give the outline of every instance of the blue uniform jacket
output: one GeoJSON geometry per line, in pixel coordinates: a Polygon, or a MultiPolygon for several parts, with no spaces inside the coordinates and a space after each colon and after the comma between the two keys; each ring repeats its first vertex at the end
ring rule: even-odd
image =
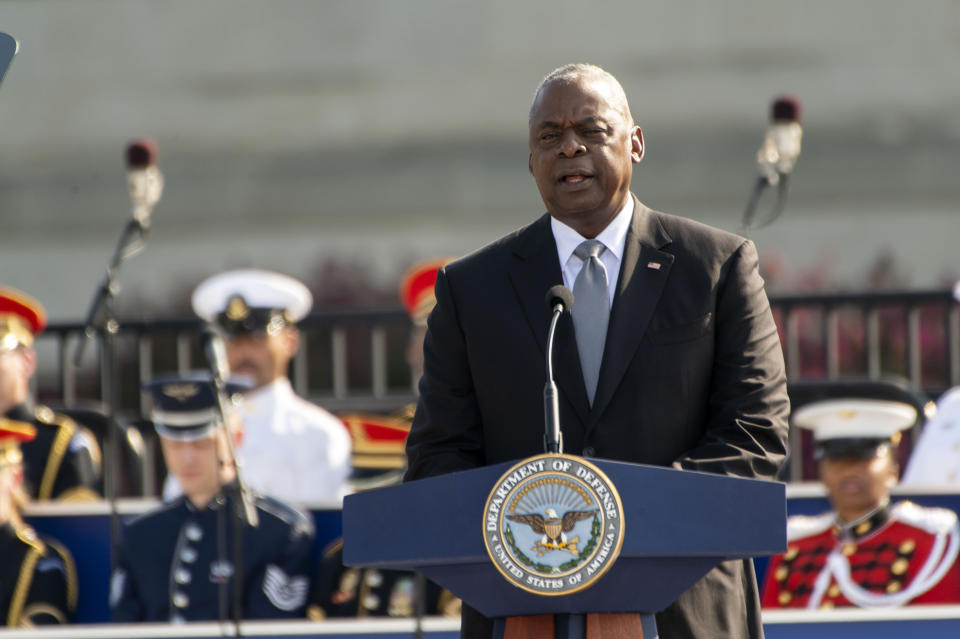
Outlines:
{"type": "MultiPolygon", "coordinates": [[[[111,584],[110,600],[114,622],[202,621],[233,618],[234,534],[233,498],[222,494],[200,510],[184,497],[178,498],[129,522],[125,527],[111,584]]],[[[272,498],[257,496],[255,502],[260,524],[255,528],[244,527],[242,538],[242,617],[248,619],[303,617],[305,609],[312,571],[313,524],[306,515],[272,498]]]]}

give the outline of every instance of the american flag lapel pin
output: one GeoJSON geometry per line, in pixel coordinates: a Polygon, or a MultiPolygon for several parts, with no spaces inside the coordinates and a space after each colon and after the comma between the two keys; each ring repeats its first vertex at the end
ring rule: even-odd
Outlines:
{"type": "Polygon", "coordinates": [[[647,263],[647,268],[655,270],[660,270],[662,265],[658,262],[652,261],[647,263]]]}

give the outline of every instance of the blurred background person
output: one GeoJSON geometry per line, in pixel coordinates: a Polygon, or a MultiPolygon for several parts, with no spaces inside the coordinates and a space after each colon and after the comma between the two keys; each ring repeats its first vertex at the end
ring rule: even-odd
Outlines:
{"type": "MultiPolygon", "coordinates": [[[[400,282],[400,299],[410,318],[412,325],[407,343],[406,358],[410,371],[413,392],[417,395],[419,381],[423,372],[423,344],[427,327],[427,319],[436,304],[434,289],[439,268],[451,261],[450,257],[419,262],[407,270],[400,282]]],[[[409,419],[412,419],[416,404],[412,404],[408,407],[409,419]]]]}
{"type": "MultiPolygon", "coordinates": [[[[421,578],[413,571],[347,567],[343,563],[343,538],[331,542],[324,550],[319,571],[310,600],[308,615],[310,619],[380,617],[413,617],[417,610],[417,590],[422,587],[424,600],[423,614],[460,617],[461,601],[447,590],[430,581],[421,578]]],[[[368,415],[351,415],[343,417],[353,439],[351,486],[356,491],[399,483],[405,467],[404,447],[410,426],[409,419],[368,415]]]]}
{"type": "MultiPolygon", "coordinates": [[[[194,291],[192,301],[194,310],[199,317],[216,325],[226,336],[226,354],[232,374],[249,378],[254,386],[244,396],[242,415],[246,434],[240,454],[243,464],[245,481],[259,492],[293,503],[334,503],[342,500],[350,461],[350,439],[341,421],[323,409],[296,395],[287,376],[290,363],[299,348],[299,332],[295,324],[311,310],[313,296],[300,281],[281,274],[259,270],[238,270],[221,273],[205,280],[194,291]]],[[[170,497],[176,490],[169,481],[163,495],[170,497]]]]}
{"type": "Polygon", "coordinates": [[[943,394],[938,401],[936,413],[925,425],[907,463],[903,479],[901,483],[905,485],[960,485],[960,387],[955,387],[943,394]]]}
{"type": "Polygon", "coordinates": [[[916,423],[917,408],[902,402],[851,398],[813,402],[793,412],[794,425],[814,431],[820,478],[825,487],[833,510],[816,517],[795,516],[788,519],[788,551],[771,559],[766,573],[762,602],[765,607],[817,609],[844,606],[887,608],[913,604],[960,603],[960,566],[957,561],[960,538],[957,515],[948,509],[922,507],[907,501],[890,505],[890,492],[897,483],[899,469],[894,452],[902,430],[916,423]]]}
{"type": "Polygon", "coordinates": [[[21,446],[35,439],[36,430],[33,425],[0,417],[0,558],[0,613],[3,625],[14,628],[67,623],[76,606],[77,590],[77,578],[73,561],[68,551],[58,543],[48,538],[41,539],[22,519],[21,510],[27,499],[23,487],[24,477],[21,446]]]}
{"type": "MultiPolygon", "coordinates": [[[[405,357],[409,370],[413,393],[418,394],[418,384],[423,372],[423,343],[426,332],[427,320],[436,303],[434,291],[438,270],[448,262],[450,258],[421,261],[408,268],[402,277],[399,286],[399,297],[410,318],[411,325],[405,350],[405,357]]],[[[402,437],[405,443],[417,404],[413,401],[393,412],[389,417],[362,413],[347,413],[340,416],[350,435],[354,447],[359,446],[376,448],[385,442],[373,443],[364,433],[368,430],[365,425],[380,423],[386,424],[388,431],[395,434],[403,431],[402,437]]],[[[348,490],[367,488],[364,478],[372,468],[377,480],[383,482],[385,476],[377,466],[370,467],[369,450],[360,451],[354,450],[351,473],[348,483],[348,490]],[[358,467],[358,460],[362,465],[358,467]]],[[[395,451],[391,442],[387,447],[385,461],[393,469],[399,468],[402,474],[405,459],[397,461],[393,457],[395,451]]]]}
{"type": "Polygon", "coordinates": [[[41,405],[32,405],[30,382],[37,368],[37,355],[33,347],[34,339],[46,326],[46,314],[41,304],[24,293],[11,288],[0,288],[0,414],[10,419],[31,424],[36,428],[36,437],[22,445],[25,488],[31,498],[37,500],[98,500],[102,473],[102,459],[100,447],[92,433],[69,418],[41,405]]]}
{"type": "MultiPolygon", "coordinates": [[[[410,617],[416,614],[417,574],[409,571],[349,568],[343,565],[343,541],[340,537],[324,548],[320,567],[308,609],[308,616],[314,620],[343,617],[410,617]]],[[[404,449],[416,404],[409,404],[390,416],[363,414],[344,414],[342,419],[350,434],[353,448],[351,463],[352,469],[348,482],[351,492],[400,483],[406,464],[404,449]]],[[[420,262],[409,268],[401,279],[399,290],[400,298],[409,315],[412,324],[406,348],[406,356],[414,392],[422,375],[423,347],[427,318],[435,305],[434,287],[438,270],[450,259],[437,259],[420,262]]],[[[430,581],[421,580],[424,599],[424,614],[460,617],[460,600],[451,593],[430,581]]]]}
{"type": "MultiPolygon", "coordinates": [[[[901,483],[903,485],[960,485],[960,386],[955,386],[942,394],[937,401],[936,411],[925,424],[908,460],[901,483]]],[[[960,282],[956,282],[952,291],[954,300],[960,303],[960,282]]]]}
{"type": "MultiPolygon", "coordinates": [[[[258,524],[254,529],[244,524],[241,541],[242,565],[239,569],[234,565],[238,502],[236,472],[226,437],[242,438],[240,422],[235,415],[228,415],[229,431],[220,421],[215,387],[208,374],[162,377],[147,384],[153,400],[153,419],[167,467],[184,491],[182,496],[129,522],[124,528],[111,585],[110,604],[115,622],[154,621],[182,622],[233,618],[239,605],[240,617],[249,619],[303,617],[309,588],[314,530],[311,520],[295,509],[267,496],[254,496],[258,524]],[[238,573],[242,579],[242,601],[235,601],[234,579],[238,573]]],[[[228,384],[229,395],[241,391],[240,385],[228,384]]]]}

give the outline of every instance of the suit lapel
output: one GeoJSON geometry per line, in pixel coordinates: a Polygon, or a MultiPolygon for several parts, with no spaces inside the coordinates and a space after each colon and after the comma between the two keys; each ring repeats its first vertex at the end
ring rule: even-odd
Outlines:
{"type": "MultiPolygon", "coordinates": [[[[509,271],[508,276],[514,288],[520,305],[541,352],[546,357],[546,338],[551,316],[545,301],[546,292],[554,285],[564,283],[555,243],[550,227],[550,215],[545,215],[519,236],[514,250],[515,264],[509,271]]],[[[589,406],[583,381],[572,323],[568,312],[559,319],[554,346],[554,375],[562,396],[572,405],[582,424],[586,425],[589,406]]]]}
{"type": "Polygon", "coordinates": [[[590,412],[588,431],[593,428],[617,389],[642,339],[664,287],[674,260],[675,255],[659,250],[670,243],[670,239],[653,212],[645,207],[634,196],[634,214],[627,234],[616,293],[611,312],[595,402],[590,412]]]}

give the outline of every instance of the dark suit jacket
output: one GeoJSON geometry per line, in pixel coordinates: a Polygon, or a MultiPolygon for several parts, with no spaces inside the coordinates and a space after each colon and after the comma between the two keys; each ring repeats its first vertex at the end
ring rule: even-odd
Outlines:
{"type": "MultiPolygon", "coordinates": [[[[785,456],[789,407],[781,345],[758,270],[756,249],[748,240],[698,223],[650,210],[637,201],[625,246],[594,406],[590,407],[582,379],[570,314],[563,315],[558,327],[554,367],[560,394],[560,415],[566,453],[747,477],[774,478],[785,456]]],[[[542,452],[544,427],[542,391],[545,380],[545,339],[551,313],[543,300],[548,288],[563,281],[548,214],[530,225],[440,270],[436,286],[437,305],[429,320],[420,400],[408,442],[409,480],[520,458],[542,452]]],[[[756,583],[751,562],[726,562],[706,576],[657,617],[662,639],[682,637],[762,637],[756,583]]],[[[472,619],[465,619],[464,634],[481,627],[472,619]]]]}

